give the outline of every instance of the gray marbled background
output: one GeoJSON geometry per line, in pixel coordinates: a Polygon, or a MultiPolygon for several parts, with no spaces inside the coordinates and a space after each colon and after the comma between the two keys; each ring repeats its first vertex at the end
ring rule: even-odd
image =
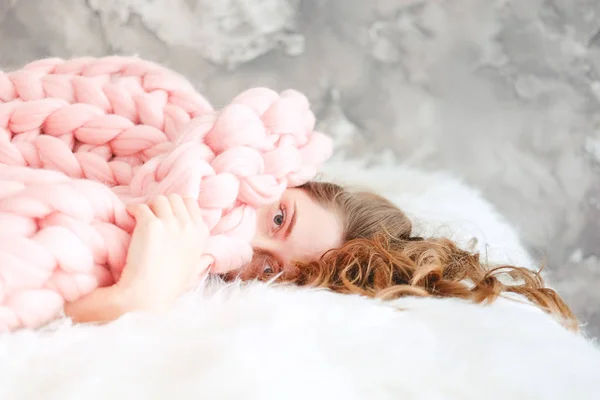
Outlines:
{"type": "Polygon", "coordinates": [[[354,140],[348,151],[359,157],[373,156],[385,148],[395,159],[430,170],[448,169],[479,189],[516,225],[533,253],[545,255],[559,290],[588,324],[589,334],[600,335],[600,0],[120,0],[2,0],[0,7],[0,66],[10,70],[36,58],[118,54],[137,54],[177,70],[189,77],[216,106],[227,103],[234,95],[251,86],[265,85],[275,89],[296,88],[306,93],[329,133],[354,140]]]}

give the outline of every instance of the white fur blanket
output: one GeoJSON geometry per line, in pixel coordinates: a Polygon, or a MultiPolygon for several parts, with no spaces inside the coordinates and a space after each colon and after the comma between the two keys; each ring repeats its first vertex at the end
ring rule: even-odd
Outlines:
{"type": "MultiPolygon", "coordinates": [[[[237,286],[209,286],[183,298],[180,305],[167,316],[129,315],[106,326],[73,326],[63,320],[51,331],[23,331],[0,337],[0,400],[29,399],[329,399],[598,399],[600,395],[600,350],[589,341],[562,328],[552,318],[532,307],[505,300],[484,308],[457,300],[400,299],[392,305],[362,298],[296,288],[279,288],[257,283],[244,288],[237,286]]],[[[368,171],[369,180],[361,178],[363,167],[346,163],[340,167],[349,183],[378,182],[375,188],[391,197],[413,217],[421,234],[449,234],[466,246],[474,244],[491,261],[533,265],[512,227],[476,192],[445,175],[431,175],[406,169],[368,171]]],[[[324,176],[337,177],[334,163],[324,176]]]]}
{"type": "Polygon", "coordinates": [[[234,285],[209,296],[187,296],[178,309],[165,318],[131,315],[104,327],[71,327],[67,325],[50,334],[25,332],[4,338],[0,352],[0,399],[73,399],[473,399],[579,399],[597,399],[600,392],[600,352],[581,337],[566,331],[553,320],[532,307],[503,302],[487,308],[453,300],[403,299],[395,303],[401,310],[358,297],[295,289],[276,289],[260,284],[243,290],[234,285]]]}

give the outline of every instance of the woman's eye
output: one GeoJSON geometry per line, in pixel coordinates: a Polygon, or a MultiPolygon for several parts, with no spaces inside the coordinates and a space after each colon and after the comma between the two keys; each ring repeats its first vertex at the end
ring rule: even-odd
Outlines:
{"type": "Polygon", "coordinates": [[[273,274],[275,273],[275,269],[273,260],[266,260],[263,265],[263,274],[273,274]]]}
{"type": "Polygon", "coordinates": [[[276,215],[273,218],[273,222],[276,227],[280,227],[284,224],[285,220],[285,210],[281,208],[280,208],[276,215]]]}

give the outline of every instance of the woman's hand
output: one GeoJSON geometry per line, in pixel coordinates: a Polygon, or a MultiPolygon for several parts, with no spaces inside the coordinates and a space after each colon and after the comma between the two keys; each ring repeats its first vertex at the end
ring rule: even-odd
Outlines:
{"type": "Polygon", "coordinates": [[[210,256],[203,256],[204,247],[209,231],[203,220],[197,202],[193,199],[184,199],[176,194],[167,196],[158,196],[150,205],[142,204],[128,207],[129,212],[137,219],[129,247],[126,264],[120,279],[116,285],[121,296],[121,301],[128,310],[160,311],[168,308],[206,272],[213,260],[210,256]]]}
{"type": "Polygon", "coordinates": [[[129,312],[138,311],[158,312],[169,309],[180,295],[190,288],[208,269],[213,260],[210,256],[203,256],[205,242],[210,232],[204,223],[196,201],[171,194],[169,197],[159,196],[149,205],[136,205],[128,208],[137,221],[130,242],[126,264],[120,279],[115,285],[98,288],[82,298],[65,304],[64,311],[74,322],[106,322],[114,320],[129,312]]]}

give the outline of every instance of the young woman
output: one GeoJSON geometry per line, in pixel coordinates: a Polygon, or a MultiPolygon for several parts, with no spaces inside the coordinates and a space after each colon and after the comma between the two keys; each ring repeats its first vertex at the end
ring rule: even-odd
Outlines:
{"type": "MultiPolygon", "coordinates": [[[[304,286],[318,286],[337,292],[392,299],[407,295],[463,298],[479,303],[493,301],[500,296],[523,298],[553,315],[567,327],[577,330],[577,322],[572,312],[556,292],[545,286],[540,276],[528,269],[510,266],[488,266],[481,263],[478,256],[460,249],[447,238],[426,239],[411,236],[412,224],[402,211],[383,197],[367,192],[354,192],[332,183],[310,182],[300,187],[287,190],[279,202],[259,209],[257,231],[252,243],[255,253],[253,261],[238,271],[231,271],[223,275],[224,279],[261,280],[272,279],[304,286]]],[[[66,314],[77,322],[103,322],[113,320],[128,312],[137,311],[161,312],[170,308],[179,296],[191,287],[198,277],[206,274],[210,260],[203,258],[201,242],[208,234],[195,201],[175,196],[157,198],[152,204],[134,206],[130,211],[137,221],[128,253],[127,263],[120,280],[115,285],[99,289],[65,307],[66,314]]]]}

